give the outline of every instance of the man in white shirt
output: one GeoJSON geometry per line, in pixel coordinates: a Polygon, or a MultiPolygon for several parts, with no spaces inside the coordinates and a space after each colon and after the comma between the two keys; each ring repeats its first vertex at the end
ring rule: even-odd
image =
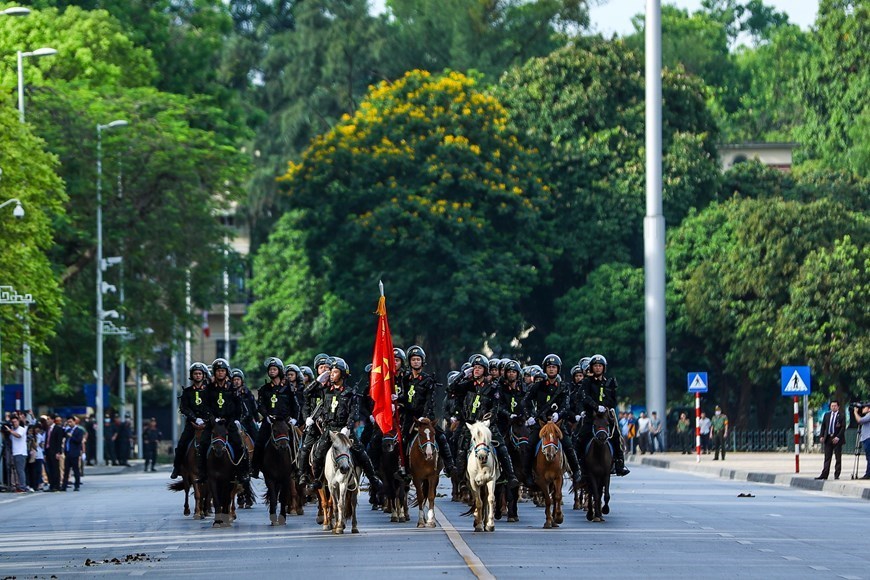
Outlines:
{"type": "Polygon", "coordinates": [[[17,492],[27,492],[25,470],[28,452],[26,432],[27,434],[27,427],[21,425],[18,417],[14,415],[11,419],[11,428],[7,428],[10,435],[13,459],[13,465],[17,476],[16,489],[17,492]]]}
{"type": "Polygon", "coordinates": [[[645,412],[641,412],[640,416],[638,419],[638,435],[642,456],[650,447],[650,421],[645,412]]]}

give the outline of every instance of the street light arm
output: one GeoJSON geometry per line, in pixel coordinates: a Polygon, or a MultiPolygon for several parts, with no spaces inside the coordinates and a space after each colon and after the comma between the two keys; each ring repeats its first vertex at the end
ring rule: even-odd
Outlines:
{"type": "Polygon", "coordinates": [[[30,14],[30,9],[22,7],[10,7],[0,11],[0,15],[15,16],[26,16],[30,14]]]}
{"type": "Polygon", "coordinates": [[[0,209],[10,204],[15,203],[20,206],[21,205],[22,205],[19,199],[15,198],[12,198],[2,203],[0,203],[0,209]]]}

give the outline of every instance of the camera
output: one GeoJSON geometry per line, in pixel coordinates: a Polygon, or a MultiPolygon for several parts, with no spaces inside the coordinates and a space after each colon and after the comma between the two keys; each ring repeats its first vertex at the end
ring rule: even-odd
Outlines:
{"type": "Polygon", "coordinates": [[[851,402],[849,405],[850,409],[857,409],[860,415],[862,409],[866,407],[870,407],[870,401],[859,401],[857,402],[851,402]]]}

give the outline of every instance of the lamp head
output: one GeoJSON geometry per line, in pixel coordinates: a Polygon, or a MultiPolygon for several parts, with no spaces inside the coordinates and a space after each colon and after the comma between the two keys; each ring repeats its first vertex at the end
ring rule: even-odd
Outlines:
{"type": "Polygon", "coordinates": [[[44,56],[55,55],[58,51],[55,49],[47,47],[43,47],[33,51],[28,55],[35,56],[44,56]]]}
{"type": "Polygon", "coordinates": [[[25,211],[21,203],[18,203],[13,210],[13,216],[16,218],[20,219],[24,217],[25,213],[25,211]]]}
{"type": "Polygon", "coordinates": [[[11,7],[0,11],[0,14],[4,15],[15,16],[24,16],[29,15],[31,11],[27,8],[21,7],[11,7]]]}

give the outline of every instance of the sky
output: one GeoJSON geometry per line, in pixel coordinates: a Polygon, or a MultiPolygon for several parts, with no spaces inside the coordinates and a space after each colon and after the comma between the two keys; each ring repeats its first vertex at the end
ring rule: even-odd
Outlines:
{"type": "MultiPolygon", "coordinates": [[[[589,4],[601,4],[591,8],[590,12],[592,32],[601,32],[605,37],[616,33],[621,35],[632,32],[631,17],[645,11],[646,0],[594,0],[589,4]]],[[[787,13],[791,22],[797,24],[803,29],[807,29],[814,23],[818,7],[818,0],[765,0],[765,3],[787,13]]],[[[671,4],[693,12],[701,8],[701,0],[664,0],[662,4],[671,4]]],[[[385,4],[385,0],[369,0],[374,13],[383,13],[385,4]]]]}

